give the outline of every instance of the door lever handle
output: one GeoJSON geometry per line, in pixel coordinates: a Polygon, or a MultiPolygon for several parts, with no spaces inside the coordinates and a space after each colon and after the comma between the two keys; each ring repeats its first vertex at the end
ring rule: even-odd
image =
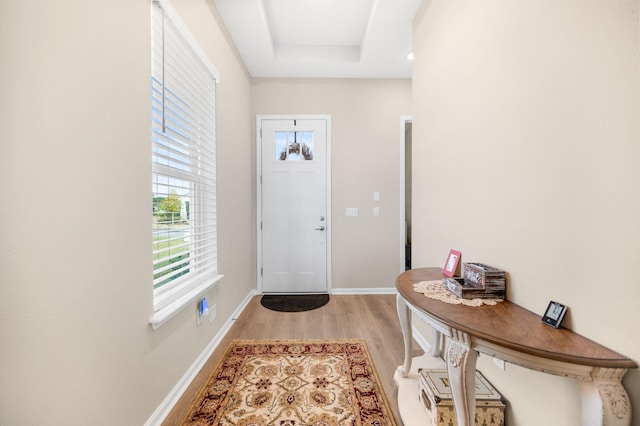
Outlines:
{"type": "Polygon", "coordinates": [[[315,230],[324,231],[325,229],[325,227],[323,226],[318,227],[320,228],[315,228],[315,230]]]}

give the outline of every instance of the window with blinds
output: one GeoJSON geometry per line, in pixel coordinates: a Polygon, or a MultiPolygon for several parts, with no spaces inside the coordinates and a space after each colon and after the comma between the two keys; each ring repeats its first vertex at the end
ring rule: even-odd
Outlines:
{"type": "Polygon", "coordinates": [[[215,100],[217,71],[208,62],[191,36],[166,2],[154,0],[152,4],[152,123],[153,267],[154,312],[163,309],[197,289],[217,280],[216,207],[216,121],[215,100]]]}

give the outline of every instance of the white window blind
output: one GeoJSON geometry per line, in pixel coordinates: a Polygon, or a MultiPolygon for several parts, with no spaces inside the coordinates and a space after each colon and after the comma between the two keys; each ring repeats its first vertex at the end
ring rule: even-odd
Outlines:
{"type": "Polygon", "coordinates": [[[203,57],[198,47],[167,3],[152,1],[152,140],[153,238],[153,267],[154,311],[164,309],[190,292],[217,279],[216,174],[216,143],[215,96],[217,72],[203,57]]]}

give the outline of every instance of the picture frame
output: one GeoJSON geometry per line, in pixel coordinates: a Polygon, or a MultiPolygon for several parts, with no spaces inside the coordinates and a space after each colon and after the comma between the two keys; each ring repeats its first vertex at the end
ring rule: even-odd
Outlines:
{"type": "Polygon", "coordinates": [[[546,324],[556,328],[560,327],[560,325],[567,311],[567,306],[551,300],[541,320],[546,324]]]}
{"type": "Polygon", "coordinates": [[[454,277],[458,269],[460,262],[461,252],[452,249],[450,251],[443,268],[443,275],[450,277],[454,277]]]}

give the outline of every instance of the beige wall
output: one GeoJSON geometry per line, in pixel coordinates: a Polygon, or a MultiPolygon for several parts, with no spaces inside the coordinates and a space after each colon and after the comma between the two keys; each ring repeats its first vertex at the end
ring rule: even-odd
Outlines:
{"type": "Polygon", "coordinates": [[[253,84],[252,99],[253,112],[257,115],[331,114],[332,234],[332,286],[334,290],[357,288],[392,288],[401,267],[400,187],[401,116],[410,114],[411,102],[411,82],[406,80],[312,80],[256,79],[253,84]],[[359,217],[345,217],[345,209],[356,206],[359,210],[359,217]],[[373,206],[380,207],[380,217],[373,217],[373,206]],[[374,191],[380,192],[380,201],[373,202],[374,191]]]}
{"type": "MultiPolygon", "coordinates": [[[[107,2],[9,0],[0,3],[0,200],[0,425],[81,424],[99,412],[102,424],[142,425],[255,284],[255,114],[328,114],[332,116],[333,289],[391,287],[400,266],[400,115],[413,113],[413,233],[414,265],[441,265],[450,247],[462,250],[464,261],[481,261],[506,269],[510,274],[509,298],[540,314],[550,298],[571,306],[567,326],[639,361],[636,331],[640,287],[633,284],[640,251],[640,192],[640,170],[635,163],[640,156],[637,2],[508,2],[447,0],[426,2],[415,24],[415,82],[370,80],[256,80],[253,85],[217,23],[214,9],[200,0],[176,0],[176,8],[221,73],[218,95],[219,264],[225,279],[206,295],[218,310],[217,320],[197,327],[194,309],[187,309],[155,332],[147,325],[151,311],[149,113],[149,3],[118,0],[107,2]],[[346,207],[360,207],[359,218],[346,218],[346,207]],[[370,214],[374,204],[382,209],[379,219],[370,214]],[[380,191],[381,202],[373,203],[372,192],[380,191]]],[[[509,400],[509,424],[538,425],[540,406],[555,416],[550,425],[578,424],[577,387],[572,380],[532,372],[509,365],[503,374],[484,356],[479,367],[509,400]]],[[[637,411],[640,406],[640,374],[634,370],[624,379],[637,411]]]]}
{"type": "Polygon", "coordinates": [[[196,326],[195,303],[155,332],[147,322],[152,313],[150,217],[150,2],[116,0],[104,2],[7,0],[0,3],[0,200],[0,227],[2,234],[0,245],[0,425],[83,425],[89,423],[109,425],[142,425],[255,285],[255,216],[252,118],[250,108],[250,81],[242,64],[237,60],[208,5],[198,0],[178,1],[176,7],[222,76],[218,89],[218,154],[225,160],[218,163],[219,267],[225,278],[206,295],[219,312],[216,321],[196,326]]]}
{"type": "MultiPolygon", "coordinates": [[[[415,264],[441,266],[450,248],[461,249],[464,261],[480,261],[509,271],[508,298],[541,315],[551,298],[570,306],[566,326],[640,362],[637,330],[640,294],[637,269],[640,256],[640,192],[637,187],[640,180],[640,102],[638,60],[638,2],[571,2],[427,0],[415,21],[414,33],[413,122],[413,243],[415,264]]],[[[507,364],[506,373],[499,370],[484,356],[478,365],[509,401],[508,420],[509,425],[579,425],[579,403],[576,383],[570,379],[541,374],[507,364]]],[[[624,380],[637,414],[640,409],[640,374],[634,369],[624,380]]]]}

